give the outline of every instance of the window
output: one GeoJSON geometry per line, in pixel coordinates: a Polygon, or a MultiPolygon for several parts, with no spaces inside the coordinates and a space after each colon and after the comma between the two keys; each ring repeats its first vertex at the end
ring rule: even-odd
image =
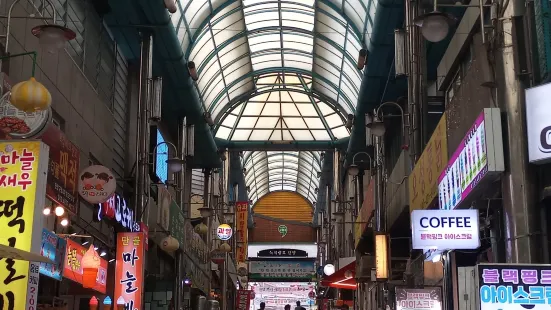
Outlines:
{"type": "MultiPolygon", "coordinates": [[[[116,52],[116,46],[113,38],[103,20],[95,10],[92,0],[52,0],[57,15],[57,19],[56,23],[68,27],[76,33],[76,38],[68,42],[66,49],[75,62],[82,71],[90,83],[103,101],[113,110],[113,102],[115,70],[116,64],[115,58],[116,52]]],[[[52,17],[52,10],[48,5],[44,16],[52,17]]],[[[38,8],[42,4],[42,0],[34,0],[38,8]]]]}
{"type": "Polygon", "coordinates": [[[155,171],[156,176],[158,177],[161,182],[166,183],[168,176],[168,167],[166,162],[168,159],[168,146],[165,142],[164,138],[159,130],[157,129],[156,141],[158,146],[156,150],[155,171]]]}

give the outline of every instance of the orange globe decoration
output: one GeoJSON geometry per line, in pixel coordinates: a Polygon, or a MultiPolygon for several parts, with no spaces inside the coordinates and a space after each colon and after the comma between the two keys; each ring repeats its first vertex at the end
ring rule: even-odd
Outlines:
{"type": "Polygon", "coordinates": [[[100,265],[100,257],[94,249],[94,245],[91,245],[83,257],[81,262],[83,270],[83,284],[82,282],[84,288],[94,288],[96,285],[96,281],[98,272],[100,265]]]}
{"type": "Polygon", "coordinates": [[[29,80],[18,83],[11,89],[10,103],[18,109],[25,112],[35,112],[45,110],[50,107],[52,100],[51,94],[44,85],[39,82],[32,76],[29,80]]]}

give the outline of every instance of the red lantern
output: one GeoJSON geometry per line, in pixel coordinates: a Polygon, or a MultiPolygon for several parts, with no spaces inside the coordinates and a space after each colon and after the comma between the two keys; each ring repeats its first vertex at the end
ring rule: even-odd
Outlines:
{"type": "Polygon", "coordinates": [[[97,283],[97,276],[100,265],[100,257],[94,249],[94,245],[91,245],[83,257],[81,262],[83,270],[82,284],[84,288],[94,288],[97,283]]]}

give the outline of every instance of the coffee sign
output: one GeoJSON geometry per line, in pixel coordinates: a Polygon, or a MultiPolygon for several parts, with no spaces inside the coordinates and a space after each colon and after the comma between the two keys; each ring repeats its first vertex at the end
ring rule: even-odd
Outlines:
{"type": "Polygon", "coordinates": [[[95,205],[95,211],[94,222],[101,222],[105,218],[112,220],[118,223],[125,228],[131,232],[137,232],[141,231],[140,224],[135,222],[135,217],[134,210],[130,209],[125,198],[117,193],[111,195],[108,200],[102,203],[95,205]]]}

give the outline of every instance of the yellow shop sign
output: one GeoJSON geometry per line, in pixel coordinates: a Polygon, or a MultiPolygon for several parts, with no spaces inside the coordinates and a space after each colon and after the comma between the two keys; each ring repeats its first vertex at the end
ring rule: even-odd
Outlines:
{"type": "MultiPolygon", "coordinates": [[[[2,230],[0,237],[0,244],[5,245],[36,254],[40,253],[42,237],[43,216],[42,211],[45,203],[49,148],[46,144],[39,141],[30,140],[24,141],[13,140],[9,141],[0,141],[0,226],[2,230]]],[[[26,261],[3,258],[0,262],[0,299],[3,309],[36,309],[38,292],[39,264],[26,261]]]]}
{"type": "Polygon", "coordinates": [[[446,113],[444,113],[424,150],[416,164],[409,178],[408,182],[410,197],[410,212],[419,209],[426,209],[437,195],[438,179],[442,171],[448,163],[447,142],[447,132],[446,113]]]}

